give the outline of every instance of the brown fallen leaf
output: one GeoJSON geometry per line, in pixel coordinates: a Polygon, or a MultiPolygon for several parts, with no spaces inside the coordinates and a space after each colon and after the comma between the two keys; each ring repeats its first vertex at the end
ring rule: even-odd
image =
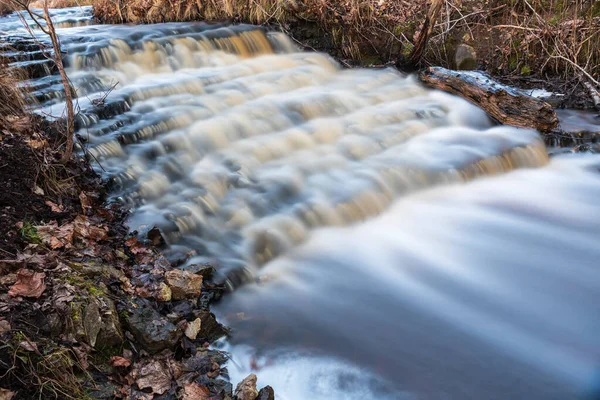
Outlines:
{"type": "Polygon", "coordinates": [[[91,202],[87,195],[82,191],[79,195],[79,197],[82,209],[85,215],[86,214],[87,214],[89,210],[91,210],[92,209],[91,202]]]}
{"type": "Polygon", "coordinates": [[[39,186],[35,185],[34,184],[33,193],[34,193],[41,196],[44,196],[44,191],[39,186]]]}
{"type": "Polygon", "coordinates": [[[0,388],[0,400],[10,400],[14,397],[15,393],[9,390],[2,388],[0,388]]]}
{"type": "Polygon", "coordinates": [[[33,138],[26,141],[28,145],[32,148],[36,150],[42,148],[46,147],[48,144],[47,140],[41,139],[42,140],[33,138]]]}
{"type": "Polygon", "coordinates": [[[18,296],[39,298],[46,288],[44,282],[45,274],[36,272],[24,268],[17,271],[17,281],[9,290],[8,294],[12,297],[18,296]]]}
{"type": "Polygon", "coordinates": [[[148,251],[144,245],[140,242],[138,240],[136,237],[133,237],[127,240],[126,240],[125,244],[133,254],[145,253],[148,252],[148,251]]]}
{"type": "Polygon", "coordinates": [[[198,318],[192,322],[188,322],[184,332],[186,336],[187,337],[191,340],[195,340],[201,328],[201,320],[202,319],[198,318]]]}
{"type": "Polygon", "coordinates": [[[123,357],[117,356],[113,356],[111,359],[110,364],[114,367],[123,367],[125,368],[130,366],[132,362],[128,359],[123,357]]]}
{"type": "MultiPolygon", "coordinates": [[[[0,320],[0,335],[11,330],[11,326],[9,322],[6,320],[0,320]]],[[[1,400],[1,396],[0,398],[1,400]]]]}
{"type": "Polygon", "coordinates": [[[184,385],[184,388],[182,400],[206,400],[210,399],[210,391],[204,386],[198,384],[194,382],[184,385]]]}
{"type": "Polygon", "coordinates": [[[44,243],[48,245],[53,249],[63,248],[70,248],[73,240],[73,224],[64,224],[59,228],[55,220],[51,224],[40,226],[36,226],[37,233],[44,243]]]}
{"type": "Polygon", "coordinates": [[[39,351],[36,343],[34,342],[28,341],[24,340],[26,341],[22,341],[19,343],[19,347],[23,348],[24,350],[32,352],[39,353],[39,351]]]}
{"type": "Polygon", "coordinates": [[[53,201],[46,200],[45,203],[46,205],[50,207],[52,212],[62,212],[63,210],[63,208],[55,203],[51,202],[53,201]]]}
{"type": "Polygon", "coordinates": [[[104,226],[100,225],[95,225],[90,222],[87,217],[79,214],[72,223],[74,231],[75,236],[81,239],[85,242],[89,240],[94,241],[98,241],[106,239],[108,233],[108,229],[104,226]]]}
{"type": "Polygon", "coordinates": [[[160,359],[154,358],[142,361],[136,364],[131,374],[139,390],[150,389],[155,394],[163,394],[171,387],[172,377],[168,361],[160,359]]]}

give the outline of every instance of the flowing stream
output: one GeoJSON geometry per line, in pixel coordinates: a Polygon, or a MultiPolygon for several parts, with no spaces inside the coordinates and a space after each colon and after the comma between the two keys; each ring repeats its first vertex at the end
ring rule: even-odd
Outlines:
{"type": "MultiPolygon", "coordinates": [[[[175,23],[138,26],[92,25],[91,8],[52,10],[58,25],[69,76],[77,94],[79,151],[92,159],[111,182],[112,199],[131,206],[130,227],[142,233],[157,225],[163,233],[171,256],[192,255],[180,268],[193,269],[203,263],[215,264],[220,278],[232,292],[216,309],[235,332],[224,345],[234,354],[229,369],[234,380],[256,371],[260,385],[271,384],[281,399],[577,399],[591,391],[600,362],[600,156],[566,155],[551,158],[538,132],[493,125],[482,111],[458,98],[422,87],[416,80],[389,69],[343,69],[325,54],[300,52],[289,37],[253,26],[194,23],[175,23]]],[[[14,14],[0,19],[1,53],[33,77],[27,82],[33,111],[58,119],[65,105],[60,79],[14,14]]],[[[585,117],[585,129],[597,127],[595,119],[585,117]]]]}

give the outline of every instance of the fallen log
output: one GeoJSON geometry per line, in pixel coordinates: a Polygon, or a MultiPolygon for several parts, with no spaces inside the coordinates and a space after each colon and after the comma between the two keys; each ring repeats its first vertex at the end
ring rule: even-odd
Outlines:
{"type": "Polygon", "coordinates": [[[484,73],[471,71],[455,71],[437,67],[430,67],[419,75],[420,80],[427,86],[457,95],[480,107],[501,124],[511,125],[519,127],[536,129],[543,132],[548,132],[557,127],[559,121],[551,105],[541,100],[530,96],[521,90],[504,85],[494,80],[484,73]]]}
{"type": "Polygon", "coordinates": [[[588,91],[594,103],[594,106],[597,111],[600,111],[600,94],[592,84],[588,82],[583,82],[584,85],[588,91]]]}

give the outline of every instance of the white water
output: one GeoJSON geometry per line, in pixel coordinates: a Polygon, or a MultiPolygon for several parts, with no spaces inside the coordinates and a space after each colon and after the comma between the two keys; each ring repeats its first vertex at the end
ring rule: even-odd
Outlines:
{"type": "Polygon", "coordinates": [[[592,389],[594,372],[600,367],[600,203],[600,156],[557,158],[545,169],[518,171],[499,177],[435,189],[400,200],[382,216],[352,228],[320,230],[305,246],[263,268],[267,284],[243,287],[221,305],[219,311],[234,328],[234,359],[241,368],[230,366],[235,379],[251,371],[248,355],[256,353],[268,366],[256,372],[263,383],[272,383],[282,399],[376,398],[457,399],[574,399],[592,389]],[[392,388],[387,395],[381,395],[381,385],[370,377],[373,372],[387,379],[392,388]],[[354,397],[356,388],[339,384],[345,380],[356,381],[359,388],[371,387],[377,390],[354,397]],[[303,383],[287,390],[289,381],[303,383]],[[346,362],[333,361],[325,355],[331,355],[346,362]],[[316,376],[322,385],[311,384],[316,376]],[[289,351],[280,356],[281,348],[289,351]]]}
{"type": "MultiPolygon", "coordinates": [[[[600,159],[587,157],[555,159],[550,163],[538,133],[509,127],[493,127],[481,110],[455,97],[422,88],[414,79],[389,70],[344,70],[326,55],[299,52],[287,37],[247,26],[235,27],[188,23],[139,26],[84,26],[60,30],[70,77],[76,86],[80,113],[78,134],[88,142],[82,148],[114,183],[114,199],[132,206],[131,228],[143,231],[155,225],[161,228],[172,252],[195,252],[187,264],[210,261],[230,288],[242,286],[217,308],[236,330],[230,343],[237,364],[229,366],[235,381],[251,371],[251,355],[257,352],[259,383],[273,385],[281,399],[571,399],[585,391],[600,357],[600,274],[598,270],[600,227],[600,159]],[[93,106],[116,81],[118,85],[101,106],[93,106]]],[[[28,82],[39,113],[60,114],[64,98],[58,77],[41,68],[34,70],[39,77],[28,82]]],[[[72,9],[57,16],[76,25],[89,23],[89,9],[72,9]]],[[[0,20],[0,32],[25,40],[14,15],[0,20]]],[[[29,68],[42,61],[34,50],[13,66],[29,68]]]]}

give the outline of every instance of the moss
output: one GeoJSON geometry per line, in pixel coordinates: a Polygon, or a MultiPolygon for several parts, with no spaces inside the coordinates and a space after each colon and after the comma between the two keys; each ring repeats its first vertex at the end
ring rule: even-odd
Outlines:
{"type": "Polygon", "coordinates": [[[20,231],[21,236],[30,243],[37,244],[41,244],[42,242],[41,238],[39,236],[36,228],[32,223],[28,221],[24,221],[23,226],[20,231]]]}
{"type": "Polygon", "coordinates": [[[105,294],[102,288],[103,287],[95,286],[89,286],[88,289],[88,291],[91,295],[99,297],[103,296],[105,294]]]}
{"type": "Polygon", "coordinates": [[[81,308],[79,304],[74,302],[70,302],[69,304],[71,311],[71,318],[74,322],[81,321],[82,316],[81,315],[81,308]]]}
{"type": "Polygon", "coordinates": [[[84,290],[78,292],[82,295],[87,294],[98,297],[106,296],[106,289],[103,285],[98,285],[94,282],[79,275],[75,274],[64,276],[61,280],[77,288],[84,290]]]}
{"type": "Polygon", "coordinates": [[[520,73],[523,76],[530,76],[532,72],[532,70],[530,66],[529,65],[525,65],[521,68],[520,73]]]}
{"type": "Polygon", "coordinates": [[[365,55],[364,54],[361,58],[361,65],[366,66],[381,64],[382,62],[381,58],[377,56],[365,55]]]}
{"type": "Polygon", "coordinates": [[[511,55],[509,58],[509,70],[513,71],[517,70],[519,62],[519,61],[518,57],[515,55],[511,55]]]}

